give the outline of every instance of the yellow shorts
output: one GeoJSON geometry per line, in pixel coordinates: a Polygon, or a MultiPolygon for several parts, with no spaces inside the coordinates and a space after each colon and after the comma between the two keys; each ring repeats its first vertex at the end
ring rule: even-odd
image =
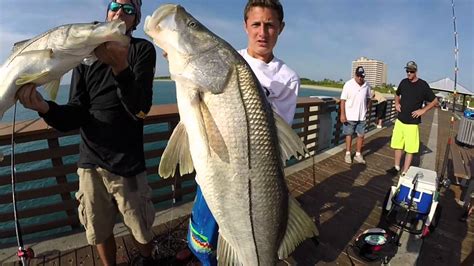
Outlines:
{"type": "Polygon", "coordinates": [[[90,245],[94,245],[102,243],[113,234],[113,228],[117,221],[117,214],[120,212],[123,218],[123,222],[137,241],[142,244],[146,244],[152,240],[154,236],[152,228],[155,216],[155,212],[154,207],[151,201],[151,188],[149,187],[145,172],[139,174],[135,177],[127,178],[113,174],[99,167],[95,169],[90,169],[78,168],[77,172],[79,176],[79,190],[76,194],[76,197],[79,202],[78,212],[80,221],[85,228],[87,240],[90,245]]]}
{"type": "Polygon", "coordinates": [[[394,127],[391,139],[391,148],[396,149],[404,150],[408,153],[418,153],[420,144],[419,135],[419,128],[417,124],[405,124],[397,119],[394,127]]]}

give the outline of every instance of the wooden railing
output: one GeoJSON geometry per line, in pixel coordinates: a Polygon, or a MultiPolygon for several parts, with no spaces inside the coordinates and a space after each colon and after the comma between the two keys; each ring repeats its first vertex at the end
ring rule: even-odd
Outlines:
{"type": "MultiPolygon", "coordinates": [[[[38,120],[20,122],[15,125],[15,156],[14,160],[18,214],[24,238],[28,240],[81,230],[76,210],[77,204],[74,194],[78,188],[78,178],[76,173],[80,139],[77,131],[61,133],[47,126],[43,120],[38,120]]],[[[162,179],[158,176],[157,171],[160,157],[173,130],[180,119],[176,105],[153,106],[145,121],[144,145],[149,183],[153,190],[152,199],[157,210],[170,208],[179,203],[192,200],[196,189],[193,174],[178,178],[162,179]]],[[[337,144],[343,139],[341,135],[338,111],[338,100],[334,99],[325,101],[313,98],[299,98],[293,127],[309,149],[311,155],[337,144]]],[[[0,129],[0,147],[5,157],[0,164],[0,246],[8,245],[15,242],[15,232],[11,190],[11,125],[2,125],[0,129]]],[[[390,100],[387,107],[387,120],[393,120],[395,113],[390,100]]],[[[373,121],[374,110],[368,116],[368,121],[373,121]]]]}

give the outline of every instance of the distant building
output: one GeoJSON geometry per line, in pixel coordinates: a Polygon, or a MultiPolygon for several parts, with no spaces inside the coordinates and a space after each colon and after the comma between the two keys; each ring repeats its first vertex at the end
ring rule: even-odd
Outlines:
{"type": "Polygon", "coordinates": [[[352,62],[352,67],[351,76],[354,77],[355,69],[359,66],[363,67],[366,75],[365,80],[369,82],[372,87],[380,86],[387,83],[387,67],[384,62],[373,59],[369,59],[365,57],[361,57],[356,60],[352,62]]]}

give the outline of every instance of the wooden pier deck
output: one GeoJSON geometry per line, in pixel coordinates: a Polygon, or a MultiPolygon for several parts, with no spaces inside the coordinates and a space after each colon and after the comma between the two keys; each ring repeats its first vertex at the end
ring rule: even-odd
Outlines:
{"type": "MultiPolygon", "coordinates": [[[[367,165],[343,163],[344,150],[321,160],[317,156],[289,168],[298,170],[286,176],[291,191],[309,214],[314,217],[320,232],[320,245],[316,247],[310,240],[300,245],[286,264],[295,265],[361,265],[368,264],[356,258],[350,247],[355,237],[365,229],[384,225],[381,217],[383,200],[390,187],[397,182],[397,178],[387,175],[385,170],[393,166],[393,151],[389,146],[392,126],[372,133],[366,140],[363,153],[367,162],[367,165]]],[[[424,240],[417,265],[473,265],[474,225],[473,216],[465,223],[457,221],[463,210],[456,200],[460,195],[460,187],[452,184],[449,189],[443,191],[440,201],[443,210],[440,222],[435,232],[424,240]]],[[[41,254],[31,261],[31,265],[101,265],[94,248],[87,246],[77,249],[65,251],[53,251],[41,254]]],[[[449,113],[438,110],[438,121],[433,121],[433,111],[425,116],[420,127],[422,143],[427,143],[432,123],[439,123],[437,151],[424,150],[415,159],[413,165],[418,165],[423,158],[423,153],[436,152],[437,163],[435,171],[440,171],[449,133],[449,113]]],[[[166,237],[172,231],[176,237],[183,237],[187,222],[185,217],[155,228],[155,232],[158,237],[166,237]]],[[[134,252],[130,236],[117,237],[118,247],[118,262],[125,266],[134,252]]]]}
{"type": "MultiPolygon", "coordinates": [[[[321,245],[315,249],[308,242],[298,249],[293,256],[298,265],[315,265],[336,264],[340,265],[367,264],[357,259],[351,251],[350,245],[358,234],[369,228],[381,226],[386,226],[381,216],[384,198],[391,185],[395,185],[398,179],[386,174],[385,170],[393,166],[393,151],[389,146],[390,139],[393,127],[389,127],[368,138],[365,145],[365,155],[366,165],[345,164],[343,160],[344,152],[339,153],[310,167],[289,176],[288,182],[293,194],[297,195],[299,200],[303,205],[306,211],[317,218],[321,236],[321,245]]],[[[465,223],[459,222],[458,218],[463,214],[463,208],[456,202],[460,197],[461,190],[459,186],[452,185],[441,194],[440,204],[443,209],[439,225],[434,233],[424,240],[417,265],[473,265],[474,221],[472,217],[465,223]]],[[[436,171],[441,171],[443,158],[449,135],[449,124],[450,114],[438,111],[438,121],[437,160],[436,171]]],[[[414,158],[413,165],[419,165],[423,155],[431,151],[424,149],[429,137],[430,129],[433,119],[433,111],[424,117],[420,129],[422,146],[421,155],[414,158]]]]}

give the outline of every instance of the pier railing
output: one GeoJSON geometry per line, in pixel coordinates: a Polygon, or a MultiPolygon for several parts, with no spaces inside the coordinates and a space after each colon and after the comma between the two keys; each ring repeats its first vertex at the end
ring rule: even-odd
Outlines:
{"type": "MultiPolygon", "coordinates": [[[[41,119],[20,122],[15,125],[14,141],[15,145],[14,160],[18,214],[24,239],[28,242],[37,239],[81,230],[77,212],[77,202],[74,195],[78,188],[78,178],[76,173],[80,139],[77,131],[61,133],[51,128],[41,119]]],[[[157,173],[159,161],[167,142],[179,120],[178,108],[174,104],[153,106],[145,121],[144,145],[149,183],[153,190],[152,199],[157,210],[170,208],[180,203],[192,200],[196,189],[193,174],[178,178],[161,179],[157,173]]],[[[293,128],[302,139],[312,155],[341,143],[343,139],[339,120],[338,99],[322,100],[315,98],[299,98],[293,128]]],[[[0,164],[0,246],[7,246],[15,243],[15,231],[11,192],[12,168],[11,158],[12,126],[5,123],[0,129],[0,148],[5,157],[0,164]]],[[[375,128],[375,107],[367,114],[368,130],[375,128]]],[[[393,102],[388,100],[386,122],[392,121],[395,117],[393,102]]]]}

